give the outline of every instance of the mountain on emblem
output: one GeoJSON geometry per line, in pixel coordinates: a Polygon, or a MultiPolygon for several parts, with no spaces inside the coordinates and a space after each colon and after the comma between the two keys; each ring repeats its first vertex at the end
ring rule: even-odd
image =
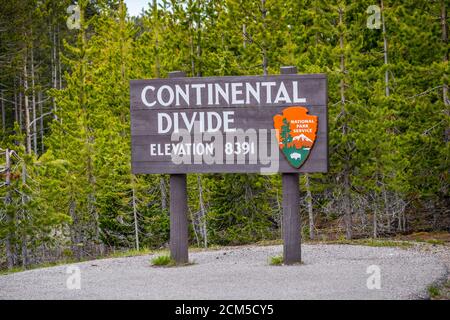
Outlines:
{"type": "Polygon", "coordinates": [[[290,164],[296,168],[300,168],[309,156],[310,151],[314,144],[316,138],[316,134],[318,126],[318,116],[308,115],[308,109],[304,107],[289,107],[282,110],[282,115],[278,114],[274,116],[274,127],[276,130],[276,136],[281,150],[290,164]]]}
{"type": "Polygon", "coordinates": [[[293,141],[299,140],[300,141],[305,141],[312,142],[312,140],[303,134],[298,135],[293,137],[293,141]]]}

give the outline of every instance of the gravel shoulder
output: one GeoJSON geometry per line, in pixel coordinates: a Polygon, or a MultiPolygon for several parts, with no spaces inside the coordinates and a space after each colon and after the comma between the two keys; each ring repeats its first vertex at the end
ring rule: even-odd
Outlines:
{"type": "Polygon", "coordinates": [[[438,258],[446,267],[448,272],[446,278],[445,276],[440,279],[433,284],[435,287],[439,288],[440,293],[438,297],[433,297],[433,299],[443,300],[450,300],[450,243],[447,243],[443,245],[432,245],[424,243],[416,243],[411,249],[411,250],[422,253],[428,254],[438,258]]]}
{"type": "MultiPolygon", "coordinates": [[[[409,299],[428,299],[428,285],[445,282],[448,276],[447,267],[438,255],[425,250],[345,245],[306,244],[301,247],[304,264],[292,266],[269,266],[270,257],[282,254],[282,246],[248,246],[190,253],[190,259],[196,263],[190,266],[171,268],[157,268],[149,266],[152,255],[97,260],[80,263],[33,270],[0,276],[0,299],[225,299],[409,299]],[[368,289],[367,284],[368,277],[367,268],[372,265],[380,266],[381,289],[368,289]],[[78,267],[81,275],[81,289],[68,289],[66,285],[71,265],[78,267]]],[[[449,257],[448,246],[440,253],[445,257],[449,257]]]]}

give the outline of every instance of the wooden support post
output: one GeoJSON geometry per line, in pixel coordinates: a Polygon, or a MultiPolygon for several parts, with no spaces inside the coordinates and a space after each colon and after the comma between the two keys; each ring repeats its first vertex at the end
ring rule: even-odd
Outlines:
{"type": "Polygon", "coordinates": [[[285,264],[292,264],[301,262],[301,237],[300,228],[301,228],[299,212],[299,173],[282,173],[283,204],[283,260],[285,264]]]}
{"type": "MultiPolygon", "coordinates": [[[[283,204],[283,260],[285,265],[293,264],[301,262],[301,226],[299,212],[299,204],[300,200],[299,189],[299,173],[282,173],[282,180],[283,204]]],[[[293,66],[287,67],[281,67],[281,74],[297,74],[297,68],[293,66]]]]}
{"type": "Polygon", "coordinates": [[[171,174],[170,177],[170,244],[171,258],[177,263],[188,263],[188,231],[187,208],[187,193],[186,174],[171,174]]]}
{"type": "MultiPolygon", "coordinates": [[[[170,248],[171,258],[178,264],[188,263],[189,260],[188,255],[188,230],[187,207],[187,189],[186,174],[171,174],[170,177],[170,248]]],[[[177,71],[169,73],[169,78],[176,78],[185,77],[185,73],[180,71],[177,71]]]]}

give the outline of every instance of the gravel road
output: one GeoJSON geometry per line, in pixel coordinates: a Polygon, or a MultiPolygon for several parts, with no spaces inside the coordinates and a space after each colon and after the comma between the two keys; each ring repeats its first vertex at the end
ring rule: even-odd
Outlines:
{"type": "Polygon", "coordinates": [[[97,260],[70,265],[79,267],[81,278],[81,289],[68,289],[66,283],[69,276],[68,265],[32,270],[8,275],[0,276],[0,299],[414,299],[427,298],[427,288],[430,284],[447,279],[447,268],[439,259],[430,254],[397,248],[389,248],[346,245],[306,245],[301,246],[304,264],[293,266],[270,266],[268,262],[269,258],[282,253],[282,246],[269,246],[263,247],[249,246],[190,253],[190,259],[195,261],[195,265],[173,268],[156,268],[150,266],[151,255],[132,257],[97,260]],[[372,265],[380,266],[381,289],[367,289],[368,276],[367,268],[372,265]]]}

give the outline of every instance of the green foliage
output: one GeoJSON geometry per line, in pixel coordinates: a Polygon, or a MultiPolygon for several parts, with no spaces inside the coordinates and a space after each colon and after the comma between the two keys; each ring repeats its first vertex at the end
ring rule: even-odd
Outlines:
{"type": "Polygon", "coordinates": [[[435,298],[439,296],[440,296],[440,289],[436,286],[433,285],[428,287],[428,292],[431,298],[435,298]]]}
{"type": "Polygon", "coordinates": [[[269,177],[256,175],[235,175],[227,174],[225,175],[215,175],[208,181],[210,190],[210,199],[208,217],[208,229],[211,242],[221,244],[230,244],[235,245],[273,238],[276,227],[276,223],[274,218],[276,211],[272,203],[276,201],[273,187],[271,185],[269,177]]]}
{"type": "MultiPolygon", "coordinates": [[[[78,1],[81,9],[80,30],[66,27],[68,1],[2,1],[0,14],[3,31],[0,35],[0,50],[2,114],[1,149],[10,148],[17,153],[12,174],[20,178],[26,170],[26,181],[14,179],[10,186],[0,187],[0,197],[12,196],[0,209],[0,236],[3,254],[7,240],[12,243],[14,266],[26,261],[26,255],[41,263],[39,252],[78,259],[104,253],[107,248],[134,248],[138,239],[141,247],[162,248],[169,242],[169,180],[164,175],[136,176],[131,173],[130,153],[129,79],[164,77],[172,70],[186,71],[189,76],[209,76],[278,74],[281,65],[294,65],[302,73],[324,72],[328,75],[330,146],[330,173],[310,175],[310,190],[318,230],[323,222],[339,230],[343,215],[348,214],[352,220],[348,228],[361,236],[389,235],[410,230],[448,229],[449,144],[448,55],[448,41],[443,38],[443,27],[449,23],[440,19],[442,6],[448,11],[446,1],[407,0],[403,1],[385,0],[383,14],[386,31],[367,28],[367,9],[374,1],[320,0],[253,1],[233,0],[170,0],[150,2],[142,16],[129,18],[123,0],[78,1]],[[35,127],[28,133],[24,109],[26,97],[35,127]],[[30,151],[26,144],[35,137],[39,137],[30,151]]],[[[198,245],[239,244],[278,239],[281,231],[281,177],[235,174],[188,175],[188,199],[191,242],[198,245]]],[[[286,143],[291,142],[286,122],[281,133],[286,143]]],[[[365,245],[388,245],[387,241],[368,240],[365,245]]]]}
{"type": "Polygon", "coordinates": [[[283,256],[281,255],[277,256],[275,256],[270,258],[269,264],[273,266],[279,266],[283,264],[283,256]]]}
{"type": "Polygon", "coordinates": [[[445,245],[445,241],[436,239],[430,239],[425,241],[428,243],[434,245],[445,245]]]}
{"type": "Polygon", "coordinates": [[[333,244],[341,244],[356,245],[360,245],[374,247],[396,247],[406,249],[412,247],[414,244],[410,242],[404,241],[397,241],[385,239],[371,239],[373,238],[363,239],[349,240],[342,238],[342,239],[331,241],[325,241],[326,243],[333,244]]]}
{"type": "Polygon", "coordinates": [[[176,263],[174,260],[173,261],[169,255],[160,255],[162,256],[158,256],[152,259],[151,262],[153,266],[165,266],[167,267],[176,265],[176,263]]]}
{"type": "Polygon", "coordinates": [[[129,257],[147,255],[153,253],[151,252],[153,251],[147,248],[142,248],[139,250],[133,249],[120,251],[116,251],[109,255],[107,256],[111,258],[129,257]]]}

